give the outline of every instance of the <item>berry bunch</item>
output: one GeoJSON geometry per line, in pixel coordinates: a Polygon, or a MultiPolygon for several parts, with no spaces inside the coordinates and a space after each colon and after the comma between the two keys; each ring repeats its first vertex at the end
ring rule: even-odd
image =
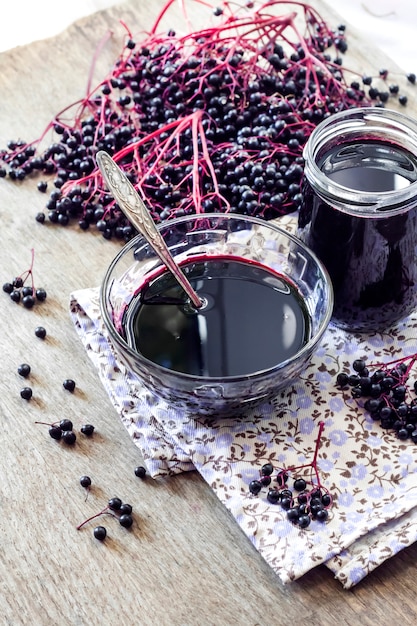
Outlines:
{"type": "Polygon", "coordinates": [[[324,423],[320,421],[319,428],[319,433],[312,462],[307,464],[279,469],[276,476],[277,485],[271,486],[274,469],[272,463],[266,463],[261,467],[259,479],[252,480],[249,485],[249,491],[254,495],[258,495],[264,487],[269,487],[267,494],[267,501],[272,504],[279,504],[287,513],[287,519],[301,528],[308,528],[312,519],[322,522],[327,521],[333,500],[329,492],[321,483],[317,466],[317,455],[324,423]],[[292,491],[288,485],[289,478],[292,473],[309,467],[311,471],[311,480],[309,481],[302,477],[293,478],[292,491]]]}
{"type": "Polygon", "coordinates": [[[42,302],[46,299],[47,294],[44,288],[35,288],[35,285],[33,276],[34,254],[34,248],[31,251],[32,258],[30,267],[24,272],[10,281],[3,284],[3,291],[10,295],[11,300],[17,303],[22,302],[25,308],[31,309],[37,302],[42,302]],[[30,279],[30,284],[26,284],[29,279],[30,279]]]}
{"type": "MultiPolygon", "coordinates": [[[[49,434],[51,438],[57,441],[62,441],[68,445],[74,445],[77,439],[76,434],[74,431],[73,422],[66,418],[56,422],[49,423],[38,421],[34,422],[37,424],[41,424],[49,426],[49,434]]],[[[80,432],[89,437],[93,435],[94,431],[94,426],[91,424],[86,424],[81,427],[80,432]]]]}
{"type": "Polygon", "coordinates": [[[343,389],[350,388],[352,397],[356,399],[364,399],[363,406],[373,420],[379,421],[382,428],[394,431],[399,439],[404,440],[410,439],[417,444],[417,380],[410,385],[409,380],[412,369],[417,359],[417,353],[385,363],[368,363],[363,359],[357,359],[352,363],[353,372],[349,373],[343,372],[337,375],[337,385],[343,389]]]}
{"type": "MultiPolygon", "coordinates": [[[[78,531],[86,524],[95,519],[103,515],[110,515],[118,519],[120,525],[125,528],[130,528],[133,523],[133,509],[132,505],[125,503],[118,497],[113,497],[108,502],[106,506],[99,512],[85,520],[76,527],[78,531]]],[[[107,535],[107,529],[103,526],[97,526],[93,531],[94,537],[103,542],[107,535]]],[[[88,477],[84,476],[80,480],[87,482],[88,477]]],[[[88,488],[91,484],[91,480],[88,485],[88,488]]]]}
{"type": "MultiPolygon", "coordinates": [[[[388,71],[383,69],[378,76],[361,76],[342,68],[342,55],[347,49],[344,24],[332,29],[313,7],[303,2],[295,2],[293,13],[286,8],[280,15],[282,0],[259,0],[243,7],[225,0],[220,2],[215,14],[219,18],[214,26],[178,35],[171,29],[160,33],[162,17],[168,17],[172,0],[168,0],[147,37],[135,42],[128,30],[123,50],[110,72],[92,89],[90,84],[87,97],[67,107],[50,121],[41,137],[33,141],[10,141],[5,149],[0,151],[0,175],[19,181],[31,176],[51,176],[54,188],[36,220],[65,226],[74,221],[82,230],[95,229],[105,238],[130,239],[136,232],[105,188],[95,162],[96,151],[105,150],[120,164],[152,211],[152,217],[157,223],[173,217],[195,213],[227,211],[270,219],[294,211],[301,204],[300,183],[303,170],[302,149],[312,130],[325,117],[343,109],[370,104],[381,106],[393,99],[405,106],[407,97],[398,95],[399,86],[387,84],[388,71]],[[49,132],[53,141],[45,148],[43,141],[49,132]]],[[[39,190],[46,193],[46,181],[40,181],[39,190]]]]}

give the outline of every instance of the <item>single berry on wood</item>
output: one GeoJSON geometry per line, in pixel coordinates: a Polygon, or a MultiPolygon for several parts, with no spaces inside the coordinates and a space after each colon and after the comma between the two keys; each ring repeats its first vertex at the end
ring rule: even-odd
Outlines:
{"type": "Polygon", "coordinates": [[[93,435],[95,428],[92,424],[85,424],[80,428],[81,433],[89,437],[93,435]]]}
{"type": "Polygon", "coordinates": [[[25,387],[20,390],[20,395],[23,399],[28,400],[29,400],[32,398],[33,392],[31,388],[29,387],[25,387]]]}
{"type": "Polygon", "coordinates": [[[137,466],[134,471],[135,475],[136,476],[140,478],[145,478],[146,476],[146,468],[142,466],[137,466]]]}
{"type": "Polygon", "coordinates": [[[17,370],[19,375],[25,378],[28,377],[31,371],[31,369],[30,365],[26,363],[23,363],[19,365],[17,370]]]}
{"type": "Polygon", "coordinates": [[[90,477],[86,475],[84,475],[80,477],[80,485],[85,488],[87,488],[91,486],[92,482],[90,477]]]}
{"type": "Polygon", "coordinates": [[[100,541],[104,541],[105,537],[106,539],[107,533],[106,528],[102,526],[98,526],[94,529],[93,533],[95,538],[100,541]]]}
{"type": "Polygon", "coordinates": [[[68,391],[72,392],[75,390],[76,384],[74,380],[70,379],[65,379],[63,382],[63,387],[68,391]]]}

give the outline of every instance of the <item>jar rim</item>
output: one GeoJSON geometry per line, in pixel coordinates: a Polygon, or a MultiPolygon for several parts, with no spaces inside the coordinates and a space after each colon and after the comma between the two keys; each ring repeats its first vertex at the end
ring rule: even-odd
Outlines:
{"type": "Polygon", "coordinates": [[[400,112],[380,107],[359,107],[338,112],[325,119],[314,129],[306,143],[303,152],[305,177],[320,197],[343,212],[364,217],[388,217],[408,209],[417,197],[417,180],[401,189],[377,192],[365,192],[345,186],[329,178],[318,165],[318,156],[327,150],[342,143],[357,142],[360,136],[362,141],[366,133],[366,139],[377,139],[382,142],[386,141],[396,145],[414,156],[417,164],[417,122],[400,112]]]}

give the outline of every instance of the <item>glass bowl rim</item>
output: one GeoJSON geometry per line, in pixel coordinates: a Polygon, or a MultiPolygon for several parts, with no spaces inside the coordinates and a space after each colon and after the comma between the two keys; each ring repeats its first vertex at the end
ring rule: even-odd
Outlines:
{"type": "Polygon", "coordinates": [[[303,361],[320,341],[330,322],[332,316],[334,303],[334,294],[330,277],[324,265],[313,251],[297,237],[272,221],[246,215],[222,213],[202,213],[170,219],[157,225],[159,231],[185,222],[196,221],[200,219],[214,219],[239,220],[269,228],[286,237],[302,249],[314,262],[319,269],[326,285],[327,305],[327,310],[315,334],[290,358],[271,367],[248,374],[216,377],[200,376],[175,371],[164,367],[145,357],[130,347],[120,334],[116,331],[108,313],[105,303],[106,290],[110,275],[121,258],[132,248],[142,242],[146,243],[145,236],[138,234],[126,243],[113,259],[107,269],[99,289],[99,301],[100,311],[106,329],[110,336],[111,340],[116,342],[132,359],[139,360],[151,370],[157,371],[163,376],[172,376],[197,385],[231,384],[246,381],[255,381],[279,372],[289,364],[299,360],[303,361]]]}

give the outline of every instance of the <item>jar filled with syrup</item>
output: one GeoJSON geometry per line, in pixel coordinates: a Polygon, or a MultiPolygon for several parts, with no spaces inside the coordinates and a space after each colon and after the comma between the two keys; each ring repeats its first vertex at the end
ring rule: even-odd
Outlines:
{"type": "Polygon", "coordinates": [[[392,326],[413,311],[417,304],[417,122],[398,112],[377,107],[366,107],[341,112],[327,118],[313,131],[304,149],[305,169],[302,187],[302,203],[299,214],[298,235],[316,254],[328,270],[334,289],[334,323],[348,330],[357,331],[383,330],[392,326]]]}

